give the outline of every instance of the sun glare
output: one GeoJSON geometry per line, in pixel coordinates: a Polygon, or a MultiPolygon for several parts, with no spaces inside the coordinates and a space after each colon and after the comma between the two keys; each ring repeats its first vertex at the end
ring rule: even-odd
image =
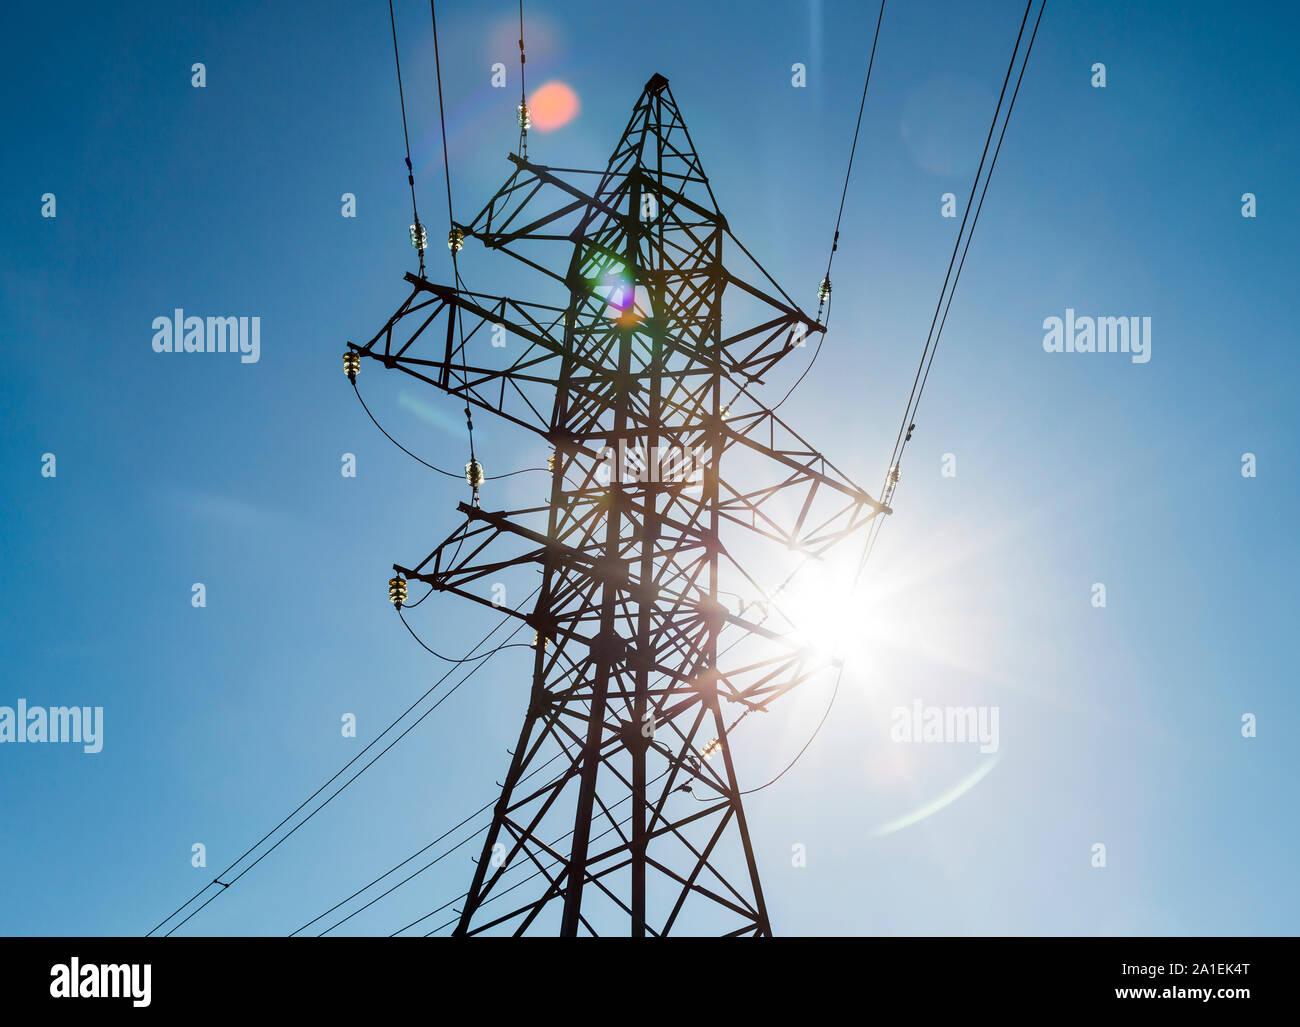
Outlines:
{"type": "Polygon", "coordinates": [[[869,606],[867,592],[861,583],[854,587],[853,576],[854,567],[841,560],[833,564],[814,558],[806,558],[787,585],[774,599],[774,604],[790,623],[790,637],[797,639],[823,658],[844,660],[848,664],[859,664],[867,655],[869,633],[869,606]]]}

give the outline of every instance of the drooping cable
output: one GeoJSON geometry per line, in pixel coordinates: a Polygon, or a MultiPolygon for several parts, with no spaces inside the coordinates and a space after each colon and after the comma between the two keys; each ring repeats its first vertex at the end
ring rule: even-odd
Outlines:
{"type": "MultiPolygon", "coordinates": [[[[821,718],[808,739],[785,768],[774,777],[762,785],[740,791],[740,795],[748,795],[765,789],[775,784],[789,772],[808,750],[818,736],[829,716],[838,694],[844,670],[844,664],[840,662],[831,697],[821,718]]],[[[753,708],[746,708],[726,730],[727,736],[751,712],[753,708]]],[[[701,798],[692,792],[692,798],[701,803],[716,801],[716,798],[701,798]]]]}
{"type": "MultiPolygon", "coordinates": [[[[377,420],[361,396],[354,380],[353,387],[362,406],[370,419],[386,438],[410,457],[427,468],[443,475],[460,479],[464,478],[463,474],[442,469],[429,463],[414,453],[395,439],[377,420]]],[[[548,468],[541,467],[523,469],[490,476],[484,476],[484,480],[494,480],[532,472],[548,472],[548,468]]]]}
{"type": "Polygon", "coordinates": [[[789,772],[808,750],[814,742],[827,720],[834,705],[842,680],[844,667],[841,662],[836,678],[831,697],[821,719],[806,743],[796,754],[789,764],[774,777],[762,785],[742,791],[740,795],[749,795],[763,790],[775,784],[789,772]]]}
{"type": "Polygon", "coordinates": [[[519,643],[504,645],[485,653],[465,658],[453,658],[445,656],[437,652],[424,642],[405,619],[404,611],[399,608],[399,616],[404,626],[419,645],[429,653],[441,661],[453,664],[469,663],[490,658],[502,650],[512,648],[532,648],[528,643],[519,643]]]}

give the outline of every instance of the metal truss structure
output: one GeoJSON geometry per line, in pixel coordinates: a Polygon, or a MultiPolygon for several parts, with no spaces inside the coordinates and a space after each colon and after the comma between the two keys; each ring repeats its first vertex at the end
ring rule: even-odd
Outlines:
{"type": "Polygon", "coordinates": [[[734,727],[832,664],[793,624],[779,587],[760,582],[781,559],[819,560],[889,509],[851,481],[752,394],[772,367],[823,330],[773,281],[730,232],[664,76],[649,80],[604,171],[549,168],[512,154],[513,174],[471,223],[452,230],[514,259],[551,291],[552,304],[484,294],[406,274],[411,294],[372,341],[350,349],[537,434],[553,448],[548,504],[507,511],[461,502],[462,525],[420,563],[394,567],[399,576],[510,613],[535,631],[531,692],[524,720],[460,918],[456,933],[584,933],[769,935],[771,930],[734,759],[734,727]],[[518,608],[493,602],[491,583],[520,567],[540,573],[540,587],[518,608]],[[509,348],[489,345],[486,337],[503,329],[513,341],[509,348]]]}

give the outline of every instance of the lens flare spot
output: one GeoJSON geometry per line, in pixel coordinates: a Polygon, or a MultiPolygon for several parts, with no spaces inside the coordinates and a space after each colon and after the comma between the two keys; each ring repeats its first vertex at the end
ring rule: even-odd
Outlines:
{"type": "Polygon", "coordinates": [[[574,120],[579,112],[580,104],[577,94],[567,85],[557,80],[545,84],[537,89],[529,98],[528,105],[533,129],[544,132],[554,131],[574,120]]]}

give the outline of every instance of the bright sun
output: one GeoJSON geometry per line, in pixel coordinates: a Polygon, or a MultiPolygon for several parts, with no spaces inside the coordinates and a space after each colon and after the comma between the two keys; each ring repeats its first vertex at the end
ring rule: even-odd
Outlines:
{"type": "Polygon", "coordinates": [[[862,583],[854,584],[854,566],[848,561],[829,562],[808,557],[798,568],[786,586],[773,599],[773,604],[790,624],[790,636],[806,644],[820,656],[856,664],[867,656],[869,632],[869,606],[867,592],[862,583]]]}

